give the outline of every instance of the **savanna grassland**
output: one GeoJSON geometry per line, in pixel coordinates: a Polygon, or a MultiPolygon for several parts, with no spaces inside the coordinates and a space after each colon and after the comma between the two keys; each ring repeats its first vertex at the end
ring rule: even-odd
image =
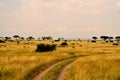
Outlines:
{"type": "MultiPolygon", "coordinates": [[[[93,43],[85,41],[79,42],[81,41],[68,41],[68,46],[64,47],[61,47],[60,45],[63,41],[53,43],[57,45],[57,47],[55,51],[47,52],[35,52],[37,44],[42,43],[52,44],[52,42],[50,41],[21,41],[19,45],[16,44],[16,42],[12,42],[0,43],[0,80],[32,80],[33,77],[47,68],[52,65],[61,61],[77,57],[77,59],[72,63],[70,67],[66,72],[65,76],[65,80],[120,80],[120,46],[115,46],[111,44],[113,43],[105,43],[98,41],[97,43],[93,43]]],[[[49,78],[44,78],[44,80],[49,80],[49,78]]]]}

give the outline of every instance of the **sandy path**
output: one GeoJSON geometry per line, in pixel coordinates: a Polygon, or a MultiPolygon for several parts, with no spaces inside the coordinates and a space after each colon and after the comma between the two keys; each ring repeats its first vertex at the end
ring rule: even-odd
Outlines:
{"type": "MultiPolygon", "coordinates": [[[[42,80],[42,79],[51,69],[60,64],[64,62],[66,60],[64,60],[59,62],[55,64],[54,64],[40,73],[35,77],[31,80],[42,80]]],[[[65,76],[65,74],[68,68],[70,68],[71,64],[75,61],[73,61],[71,62],[64,67],[63,68],[58,76],[57,80],[64,80],[65,76]]],[[[68,60],[70,59],[65,59],[68,60]]],[[[72,58],[71,57],[71,59],[72,59],[72,58]]]]}
{"type": "Polygon", "coordinates": [[[31,80],[42,80],[42,79],[45,75],[47,72],[48,72],[57,65],[63,62],[65,60],[62,61],[57,63],[44,70],[44,71],[39,74],[34,78],[31,80]]]}
{"type": "Polygon", "coordinates": [[[68,69],[72,66],[71,65],[74,61],[70,63],[63,68],[60,73],[57,79],[58,80],[64,80],[65,76],[65,74],[67,70],[68,69]]]}

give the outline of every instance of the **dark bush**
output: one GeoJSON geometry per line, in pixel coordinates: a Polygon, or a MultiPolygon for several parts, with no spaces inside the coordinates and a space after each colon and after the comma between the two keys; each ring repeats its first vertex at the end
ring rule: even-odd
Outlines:
{"type": "Polygon", "coordinates": [[[105,41],[107,43],[110,41],[105,41]]]}
{"type": "Polygon", "coordinates": [[[61,43],[61,46],[65,46],[69,45],[65,42],[61,43]]]}
{"type": "Polygon", "coordinates": [[[55,42],[59,42],[61,40],[54,40],[55,42]]]}
{"type": "Polygon", "coordinates": [[[82,45],[79,46],[82,47],[82,45]]]}
{"type": "Polygon", "coordinates": [[[112,43],[115,41],[111,40],[109,41],[112,43]]]}
{"type": "Polygon", "coordinates": [[[52,51],[56,49],[56,45],[52,44],[54,45],[46,44],[38,44],[37,47],[36,52],[43,52],[52,51]]]}
{"type": "Polygon", "coordinates": [[[116,43],[113,43],[113,45],[118,46],[120,44],[116,43]]]}
{"type": "Polygon", "coordinates": [[[67,42],[69,40],[64,40],[64,42],[67,42]]]}
{"type": "Polygon", "coordinates": [[[5,41],[1,40],[0,39],[0,43],[5,43],[5,41]]]}
{"type": "Polygon", "coordinates": [[[96,43],[96,41],[94,40],[90,41],[93,43],[96,43]]]}

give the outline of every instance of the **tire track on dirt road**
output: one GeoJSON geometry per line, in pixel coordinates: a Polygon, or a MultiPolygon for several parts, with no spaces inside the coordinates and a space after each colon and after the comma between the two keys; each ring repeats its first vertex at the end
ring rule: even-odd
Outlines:
{"type": "Polygon", "coordinates": [[[72,66],[70,65],[74,62],[70,63],[63,68],[60,73],[58,77],[57,76],[57,80],[64,80],[66,71],[72,66]]]}
{"type": "Polygon", "coordinates": [[[47,71],[48,72],[57,65],[58,65],[64,61],[60,61],[62,62],[59,62],[51,66],[39,74],[35,77],[34,76],[33,80],[42,80],[42,79],[45,75],[46,73],[47,75],[47,71]]]}
{"type": "Polygon", "coordinates": [[[77,58],[86,56],[87,55],[77,56],[77,57],[74,57],[59,62],[55,64],[54,64],[43,71],[36,76],[32,80],[43,80],[44,77],[44,80],[64,80],[65,74],[68,68],[70,67],[71,65],[77,58]],[[49,75],[51,77],[51,76],[54,76],[54,73],[56,75],[54,79],[49,79],[47,78],[47,79],[45,79],[45,77],[49,75]],[[57,66],[60,66],[60,68],[59,71],[57,71],[57,75],[56,72],[55,72],[54,71],[52,72],[53,69],[56,69],[57,66]],[[49,72],[52,72],[52,75],[51,74],[49,75],[49,72]],[[48,74],[48,75],[47,74],[48,74]]]}

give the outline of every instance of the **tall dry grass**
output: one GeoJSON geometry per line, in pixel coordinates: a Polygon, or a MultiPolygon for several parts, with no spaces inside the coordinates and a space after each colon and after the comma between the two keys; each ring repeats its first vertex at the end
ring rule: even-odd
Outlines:
{"type": "Polygon", "coordinates": [[[85,49],[87,50],[83,52],[89,53],[87,54],[90,56],[82,57],[81,57],[73,63],[71,67],[67,70],[65,77],[65,80],[120,80],[120,46],[114,46],[110,43],[103,44],[99,43],[88,43],[88,45],[84,47],[83,51],[85,49]]]}
{"type": "Polygon", "coordinates": [[[64,47],[62,47],[59,45],[63,42],[62,41],[53,43],[57,45],[57,50],[52,52],[47,52],[37,53],[35,52],[37,43],[38,44],[41,43],[53,44],[52,43],[51,41],[28,41],[30,42],[25,41],[21,41],[20,44],[21,45],[18,45],[14,42],[8,42],[4,44],[0,44],[0,80],[29,80],[38,73],[47,67],[55,63],[60,61],[77,55],[78,56],[83,55],[87,55],[90,57],[80,57],[72,66],[67,72],[66,77],[67,80],[86,80],[90,79],[91,80],[92,78],[95,79],[100,79],[102,80],[104,78],[107,79],[106,77],[110,77],[110,79],[113,75],[113,79],[120,78],[118,77],[119,73],[119,59],[120,47],[118,46],[113,46],[111,43],[103,44],[99,42],[97,43],[92,43],[85,41],[82,42],[78,41],[72,41],[68,42],[68,46],[64,47]],[[105,76],[105,77],[103,76],[103,73],[105,73],[105,76]],[[102,78],[98,75],[100,75],[104,77],[102,78]],[[108,73],[109,71],[109,74],[106,74],[108,73]],[[106,73],[105,72],[105,71],[107,71],[106,73]],[[98,78],[99,76],[100,78],[98,78]],[[117,67],[114,67],[115,66],[117,67]]]}
{"type": "Polygon", "coordinates": [[[42,41],[38,42],[36,41],[32,41],[28,43],[29,42],[23,41],[25,42],[21,42],[20,45],[18,45],[14,42],[8,42],[4,44],[0,44],[1,45],[3,45],[0,48],[0,80],[24,80],[28,79],[26,80],[32,79],[30,78],[34,76],[38,73],[43,69],[46,67],[51,65],[57,62],[71,57],[71,55],[70,55],[66,52],[63,53],[58,50],[59,51],[49,52],[37,53],[35,52],[36,46],[39,43],[48,43],[46,44],[50,43],[51,45],[51,42],[49,41],[42,41]]]}

